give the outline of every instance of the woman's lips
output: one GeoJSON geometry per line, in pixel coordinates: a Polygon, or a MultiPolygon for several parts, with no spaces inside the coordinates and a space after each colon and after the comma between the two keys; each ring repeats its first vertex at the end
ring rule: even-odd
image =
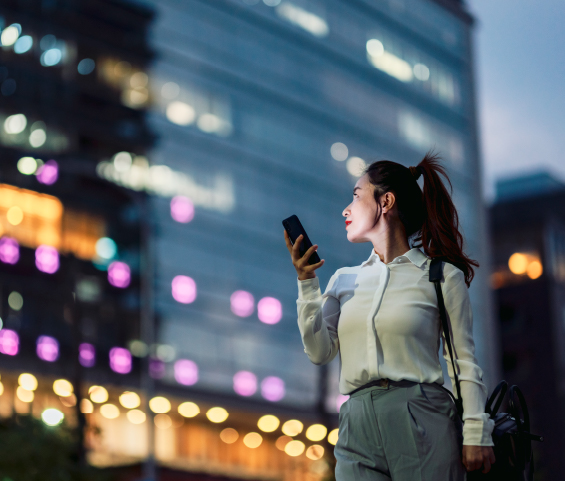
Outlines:
{"type": "Polygon", "coordinates": [[[346,221],[348,220],[345,221],[346,227],[351,224],[352,221],[346,221]]]}

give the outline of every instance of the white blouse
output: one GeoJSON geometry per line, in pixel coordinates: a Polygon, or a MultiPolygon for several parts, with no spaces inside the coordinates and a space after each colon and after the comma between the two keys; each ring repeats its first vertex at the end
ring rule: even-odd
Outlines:
{"type": "MultiPolygon", "coordinates": [[[[299,296],[297,300],[298,324],[306,353],[313,364],[320,365],[328,363],[339,353],[340,365],[339,390],[344,395],[371,381],[382,378],[444,384],[443,372],[439,360],[440,335],[444,338],[438,307],[434,283],[429,282],[429,266],[431,261],[419,248],[414,248],[385,265],[372,247],[370,257],[359,266],[340,268],[333,274],[323,295],[320,290],[318,277],[301,281],[297,279],[299,296]]],[[[488,394],[487,387],[482,381],[483,372],[477,363],[472,332],[472,310],[463,271],[444,261],[441,284],[449,323],[452,330],[452,344],[463,400],[463,445],[495,446],[491,436],[495,423],[484,410],[488,394]]],[[[455,380],[449,352],[444,343],[443,352],[456,398],[455,380]]]]}

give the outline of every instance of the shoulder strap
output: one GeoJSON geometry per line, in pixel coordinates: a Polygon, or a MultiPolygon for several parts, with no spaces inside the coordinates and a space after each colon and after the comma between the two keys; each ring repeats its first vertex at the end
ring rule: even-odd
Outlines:
{"type": "Polygon", "coordinates": [[[429,281],[434,283],[437,297],[438,299],[438,306],[444,334],[451,360],[455,379],[458,398],[454,400],[460,416],[462,419],[463,413],[463,406],[459,380],[455,366],[452,349],[451,338],[449,330],[447,317],[441,285],[441,280],[443,275],[442,270],[442,261],[445,260],[441,257],[436,257],[431,260],[429,271],[429,281]]]}

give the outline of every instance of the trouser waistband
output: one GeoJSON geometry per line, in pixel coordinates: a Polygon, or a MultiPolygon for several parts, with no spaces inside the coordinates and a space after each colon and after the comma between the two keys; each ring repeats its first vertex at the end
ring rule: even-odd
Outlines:
{"type": "Polygon", "coordinates": [[[386,378],[376,380],[372,381],[356,389],[349,393],[350,397],[360,391],[373,387],[380,387],[388,389],[390,385],[391,386],[402,386],[400,387],[412,386],[419,383],[414,381],[404,380],[397,381],[386,378]]]}

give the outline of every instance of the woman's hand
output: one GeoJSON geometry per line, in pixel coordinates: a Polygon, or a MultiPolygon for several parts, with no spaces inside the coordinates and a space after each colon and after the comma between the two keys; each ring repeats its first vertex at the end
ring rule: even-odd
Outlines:
{"type": "Polygon", "coordinates": [[[299,280],[304,280],[317,277],[316,276],[314,271],[323,265],[324,261],[323,259],[319,262],[312,265],[308,264],[308,260],[313,253],[317,250],[318,245],[316,244],[312,246],[307,250],[302,258],[300,257],[299,250],[299,246],[303,239],[302,234],[298,237],[293,246],[285,228],[284,232],[286,244],[291,256],[292,261],[297,273],[299,280]]]}
{"type": "Polygon", "coordinates": [[[462,461],[468,471],[479,469],[484,465],[483,473],[489,473],[491,466],[496,461],[493,448],[490,446],[463,445],[462,457],[462,461]]]}

